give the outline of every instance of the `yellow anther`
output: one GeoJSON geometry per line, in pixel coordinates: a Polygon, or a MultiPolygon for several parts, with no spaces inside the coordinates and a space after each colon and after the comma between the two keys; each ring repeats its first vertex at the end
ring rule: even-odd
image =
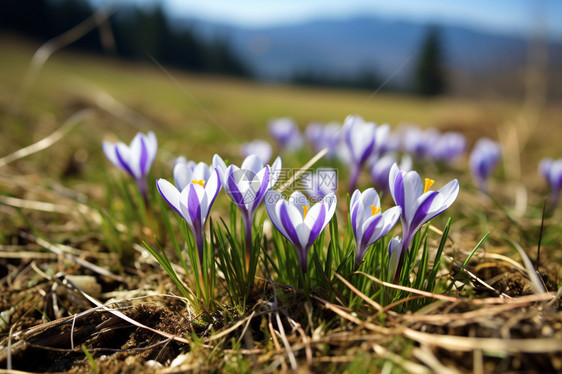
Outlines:
{"type": "Polygon", "coordinates": [[[204,187],[205,183],[205,180],[192,180],[192,183],[200,185],[202,187],[204,187]]]}
{"type": "Polygon", "coordinates": [[[371,205],[371,213],[372,213],[371,215],[373,216],[381,212],[381,208],[379,207],[378,207],[371,205]]]}
{"type": "Polygon", "coordinates": [[[426,193],[434,183],[435,181],[431,179],[427,178],[425,178],[425,184],[424,193],[426,193]]]}
{"type": "Polygon", "coordinates": [[[309,206],[303,206],[303,221],[306,217],[307,213],[309,209],[309,206]]]}

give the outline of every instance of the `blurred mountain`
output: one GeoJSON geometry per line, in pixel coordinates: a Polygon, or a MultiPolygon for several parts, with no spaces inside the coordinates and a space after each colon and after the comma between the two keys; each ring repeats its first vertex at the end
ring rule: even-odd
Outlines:
{"type": "MultiPolygon", "coordinates": [[[[393,82],[395,86],[406,85],[410,80],[422,41],[428,28],[426,24],[369,17],[359,17],[342,20],[323,20],[288,26],[248,29],[200,20],[172,20],[178,27],[187,27],[202,38],[210,40],[218,38],[228,40],[233,51],[247,64],[257,77],[268,80],[287,80],[296,74],[303,72],[331,77],[352,76],[358,72],[371,72],[383,79],[400,70],[393,82]]],[[[502,34],[497,32],[450,25],[439,27],[441,47],[447,72],[464,76],[485,76],[523,69],[526,63],[528,43],[522,36],[502,34]]],[[[548,44],[551,66],[562,66],[562,43],[558,41],[548,44]]]]}
{"type": "MultiPolygon", "coordinates": [[[[92,30],[75,42],[70,47],[93,53],[112,54],[125,59],[147,61],[149,54],[166,66],[204,73],[225,74],[270,81],[289,82],[300,84],[374,89],[389,79],[384,89],[389,90],[415,92],[415,72],[423,58],[422,50],[430,29],[434,29],[436,42],[434,55],[428,71],[439,72],[439,80],[447,93],[472,94],[487,92],[521,97],[534,79],[537,87],[542,85],[548,88],[548,96],[562,98],[562,40],[538,43],[531,43],[520,36],[452,24],[434,25],[369,16],[340,19],[328,19],[276,27],[244,28],[198,19],[188,19],[179,14],[170,14],[162,5],[145,6],[138,1],[122,5],[110,19],[103,32],[92,30]],[[534,69],[528,69],[528,60],[535,61],[534,69]]],[[[0,15],[0,32],[19,33],[43,42],[65,32],[89,17],[94,9],[89,2],[82,0],[3,0],[0,15]],[[31,7],[39,11],[30,12],[31,7]]],[[[423,78],[432,74],[422,73],[423,78]]]]}

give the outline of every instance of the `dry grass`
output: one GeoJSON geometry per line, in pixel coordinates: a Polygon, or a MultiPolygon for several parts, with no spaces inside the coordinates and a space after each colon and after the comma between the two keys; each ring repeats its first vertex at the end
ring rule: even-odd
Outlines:
{"type": "MultiPolygon", "coordinates": [[[[483,135],[499,138],[510,153],[521,156],[507,163],[490,188],[499,205],[482,199],[471,189],[465,166],[440,175],[443,180],[453,176],[461,178],[461,195],[450,214],[455,219],[445,254],[449,260],[441,275],[444,279],[457,276],[454,290],[444,295],[410,291],[410,300],[422,297],[433,301],[415,313],[401,313],[401,304],[383,307],[348,285],[365,302],[356,310],[349,310],[339,298],[329,299],[319,290],[308,302],[300,291],[259,278],[249,308],[241,315],[227,305],[211,316],[193,315],[183,299],[169,295],[176,291],[157,263],[139,246],[130,244],[127,261],[105,245],[102,214],[94,207],[106,204],[105,181],[109,172],[99,144],[105,137],[129,139],[135,131],[152,129],[158,134],[160,149],[154,174],[170,177],[169,161],[180,153],[192,159],[208,161],[217,150],[231,159],[239,158],[238,147],[205,113],[155,67],[60,52],[47,62],[16,115],[12,113],[13,93],[18,90],[34,47],[26,42],[2,38],[6,53],[0,61],[0,112],[2,124],[0,172],[0,366],[26,371],[94,372],[94,365],[86,358],[82,346],[95,357],[95,367],[102,372],[135,371],[169,373],[191,371],[280,371],[290,370],[340,372],[382,371],[389,370],[417,373],[444,372],[562,371],[562,315],[559,295],[562,229],[559,210],[545,220],[538,276],[547,292],[537,294],[521,256],[508,244],[507,237],[517,242],[531,259],[535,259],[545,188],[536,175],[537,160],[545,156],[558,157],[562,134],[559,130],[561,108],[555,105],[530,113],[520,110],[518,103],[447,98],[429,100],[380,93],[359,111],[367,119],[395,124],[406,119],[427,126],[464,131],[471,140],[483,135]],[[492,235],[464,270],[459,269],[469,252],[487,230],[492,235]],[[76,113],[89,113],[76,122],[76,113]]],[[[339,121],[362,105],[370,92],[307,89],[287,86],[271,86],[230,79],[172,72],[209,112],[240,141],[267,136],[264,124],[270,117],[292,116],[302,125],[312,120],[339,121]]],[[[288,160],[296,167],[307,161],[308,154],[288,160]]],[[[117,236],[126,231],[127,222],[116,222],[117,236]]],[[[147,236],[140,228],[133,238],[135,244],[147,236]]],[[[213,212],[215,219],[225,212],[218,209],[213,212]]],[[[436,168],[428,167],[424,173],[437,173],[436,168]]]]}

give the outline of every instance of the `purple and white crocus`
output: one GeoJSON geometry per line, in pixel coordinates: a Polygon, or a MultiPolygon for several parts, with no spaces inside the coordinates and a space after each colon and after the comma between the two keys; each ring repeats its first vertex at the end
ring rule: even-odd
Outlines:
{"type": "Polygon", "coordinates": [[[298,126],[295,121],[289,118],[279,118],[277,119],[273,119],[268,122],[268,127],[270,134],[277,144],[279,153],[285,150],[295,150],[300,149],[303,143],[303,139],[298,126]]]}
{"type": "Polygon", "coordinates": [[[366,122],[359,116],[348,116],[344,123],[344,128],[345,142],[351,166],[350,177],[348,192],[351,194],[355,189],[360,172],[362,167],[369,158],[373,155],[388,136],[391,128],[387,125],[378,126],[374,123],[370,122],[366,122]]]}
{"type": "Polygon", "coordinates": [[[204,178],[202,174],[196,175],[188,169],[183,169],[175,168],[174,173],[174,179],[181,180],[178,188],[171,183],[164,179],[158,179],[156,183],[158,191],[167,203],[183,218],[194,235],[198,251],[200,263],[203,261],[204,239],[204,227],[210,210],[221,188],[219,173],[216,169],[211,169],[208,179],[194,179],[189,183],[184,186],[184,181],[187,174],[197,178],[204,178]],[[181,190],[177,189],[182,186],[181,190]],[[178,175],[184,173],[185,175],[178,175]]]}
{"type": "Polygon", "coordinates": [[[156,137],[154,133],[149,131],[147,135],[139,132],[133,139],[129,146],[121,142],[112,143],[107,141],[102,142],[103,150],[106,156],[112,164],[130,174],[135,180],[144,198],[145,202],[147,201],[147,176],[149,172],[156,155],[158,146],[156,137]]]}
{"type": "Polygon", "coordinates": [[[336,198],[334,194],[330,194],[326,196],[322,200],[311,207],[306,197],[301,192],[295,191],[290,197],[287,202],[279,192],[273,190],[266,193],[265,203],[267,212],[273,224],[278,231],[293,244],[297,252],[297,255],[302,272],[305,274],[307,270],[308,254],[311,247],[322,231],[334,215],[336,207],[336,198]]]}
{"type": "Polygon", "coordinates": [[[302,183],[304,186],[307,193],[312,199],[317,201],[332,193],[336,193],[338,180],[337,179],[338,174],[336,170],[332,168],[319,168],[313,173],[303,176],[302,183]]]}
{"type": "Polygon", "coordinates": [[[262,162],[262,163],[266,164],[270,161],[272,154],[272,147],[267,141],[263,140],[256,140],[242,144],[242,153],[245,158],[252,154],[256,155],[262,162]]]}
{"type": "Polygon", "coordinates": [[[325,157],[328,158],[333,158],[336,153],[336,149],[341,140],[341,126],[337,123],[330,123],[326,125],[314,122],[308,124],[305,130],[305,136],[312,147],[313,150],[316,154],[326,148],[329,150],[325,157]]]}
{"type": "Polygon", "coordinates": [[[402,136],[402,146],[403,150],[413,156],[415,159],[426,158],[430,156],[433,148],[441,136],[439,131],[432,128],[424,130],[414,125],[407,125],[401,128],[402,136]]]}
{"type": "Polygon", "coordinates": [[[196,163],[193,161],[188,161],[183,157],[177,159],[173,170],[174,182],[178,190],[181,191],[190,184],[196,182],[200,184],[205,184],[209,179],[214,169],[214,168],[202,162],[196,163]]]}
{"type": "Polygon", "coordinates": [[[431,146],[430,156],[436,161],[452,164],[464,154],[466,150],[466,137],[461,133],[452,131],[441,134],[431,146]]]}
{"type": "Polygon", "coordinates": [[[356,266],[360,265],[367,250],[377,241],[391,230],[396,224],[400,216],[401,208],[397,206],[390,208],[383,213],[380,206],[380,199],[377,191],[373,188],[369,188],[362,193],[356,189],[350,200],[350,217],[356,245],[356,266]]]}
{"type": "Polygon", "coordinates": [[[500,159],[501,155],[501,147],[498,143],[488,138],[481,138],[476,143],[470,155],[469,164],[471,172],[476,183],[481,192],[486,192],[486,183],[500,159]]]}
{"type": "Polygon", "coordinates": [[[391,239],[388,244],[389,262],[388,272],[389,274],[388,279],[392,280],[401,275],[396,273],[400,260],[402,256],[403,248],[403,242],[401,238],[397,236],[397,237],[391,239]]]}
{"type": "Polygon", "coordinates": [[[389,185],[391,194],[396,204],[402,208],[401,219],[403,234],[403,247],[397,271],[399,275],[403,260],[404,254],[408,249],[415,234],[424,224],[450,207],[457,197],[459,192],[459,182],[455,179],[451,181],[438,191],[429,191],[430,187],[433,185],[434,181],[428,178],[425,179],[425,185],[423,188],[421,179],[418,173],[414,171],[407,172],[399,169],[395,163],[391,169],[389,177],[389,185]]]}
{"type": "Polygon", "coordinates": [[[252,245],[252,229],[253,219],[255,212],[265,196],[266,192],[272,188],[278,180],[282,165],[281,160],[278,156],[272,166],[266,165],[255,155],[250,155],[245,158],[240,168],[234,165],[227,166],[221,157],[215,154],[213,158],[213,166],[218,170],[223,187],[228,195],[240,210],[245,228],[246,256],[247,265],[249,263],[252,245]]]}
{"type": "MultiPolygon", "coordinates": [[[[381,192],[385,193],[389,191],[389,176],[392,165],[398,161],[398,155],[394,153],[388,153],[381,156],[373,157],[370,162],[370,167],[371,177],[374,184],[381,192]]],[[[401,170],[409,171],[412,167],[412,158],[408,154],[404,154],[401,159],[400,165],[399,166],[401,170]]]]}
{"type": "Polygon", "coordinates": [[[550,209],[553,210],[557,206],[559,199],[560,194],[562,187],[562,159],[555,160],[548,158],[541,160],[539,167],[539,172],[547,182],[550,188],[551,192],[550,209]]]}

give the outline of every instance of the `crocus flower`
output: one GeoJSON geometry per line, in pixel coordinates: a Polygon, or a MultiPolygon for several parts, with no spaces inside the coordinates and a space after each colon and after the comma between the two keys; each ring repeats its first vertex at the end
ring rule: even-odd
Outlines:
{"type": "Polygon", "coordinates": [[[380,143],[380,148],[378,148],[378,149],[381,154],[388,153],[396,152],[400,151],[401,147],[401,134],[397,132],[389,132],[388,136],[387,137],[384,141],[380,143]]]}
{"type": "Polygon", "coordinates": [[[255,155],[249,155],[243,162],[240,168],[232,164],[227,168],[224,162],[220,156],[216,155],[213,158],[213,165],[219,172],[221,182],[225,190],[231,199],[237,206],[240,209],[245,228],[246,250],[246,258],[247,264],[249,264],[252,242],[252,225],[255,212],[265,196],[266,192],[272,188],[275,184],[280,175],[282,163],[278,156],[272,166],[266,165],[255,155]]]}
{"type": "MultiPolygon", "coordinates": [[[[370,166],[371,177],[374,184],[381,192],[389,192],[389,176],[392,165],[397,162],[397,155],[393,153],[389,153],[382,156],[374,157],[371,161],[371,168],[370,166]]],[[[412,159],[407,153],[402,156],[401,162],[399,166],[401,170],[409,171],[412,167],[412,159]]]]}
{"type": "Polygon", "coordinates": [[[437,161],[441,161],[447,163],[452,163],[465,153],[466,147],[466,139],[464,135],[458,132],[446,132],[441,135],[431,147],[430,154],[433,159],[437,161]]]}
{"type": "Polygon", "coordinates": [[[486,192],[486,182],[493,171],[501,156],[501,149],[499,143],[487,138],[481,138],[476,143],[470,155],[469,165],[474,178],[479,188],[482,192],[486,192]]]}
{"type": "Polygon", "coordinates": [[[547,182],[551,190],[551,194],[550,209],[552,210],[557,206],[562,186],[562,159],[553,160],[551,159],[542,159],[539,165],[539,172],[544,178],[547,182]]]}
{"type": "Polygon", "coordinates": [[[425,186],[422,188],[421,178],[417,172],[413,171],[408,172],[400,170],[395,163],[391,169],[389,177],[389,185],[391,194],[396,204],[402,208],[401,219],[403,234],[403,250],[397,270],[399,274],[401,268],[405,251],[409,248],[412,239],[421,226],[447,209],[457,198],[459,191],[459,182],[455,179],[451,181],[438,191],[429,191],[430,187],[433,185],[434,181],[428,178],[425,179],[425,186]]]}
{"type": "Polygon", "coordinates": [[[184,156],[177,156],[179,157],[170,160],[169,163],[169,164],[172,169],[179,163],[183,163],[188,164],[189,167],[193,168],[196,164],[195,162],[191,160],[187,160],[184,156]]]}
{"type": "Polygon", "coordinates": [[[402,145],[404,150],[416,158],[421,158],[428,157],[440,136],[440,132],[435,129],[431,129],[423,130],[414,126],[408,126],[402,130],[402,145]]]}
{"type": "Polygon", "coordinates": [[[177,188],[181,192],[187,186],[195,181],[201,184],[202,181],[204,185],[208,181],[214,169],[214,168],[202,162],[196,163],[193,161],[186,161],[185,158],[178,158],[173,170],[174,182],[177,188]]]}
{"type": "Polygon", "coordinates": [[[334,156],[336,148],[341,140],[341,134],[340,130],[341,126],[337,123],[332,123],[325,125],[313,122],[308,125],[305,130],[305,136],[308,141],[316,153],[327,147],[329,150],[325,157],[330,158],[334,156]]]}
{"type": "Polygon", "coordinates": [[[350,200],[350,217],[356,244],[356,266],[360,265],[368,248],[391,230],[396,224],[400,216],[401,208],[397,206],[391,208],[382,213],[380,205],[380,199],[377,191],[373,188],[369,188],[362,193],[356,189],[350,200]]]}
{"type": "Polygon", "coordinates": [[[334,194],[330,194],[310,208],[309,202],[301,192],[295,191],[290,197],[287,202],[279,192],[272,190],[266,194],[265,203],[268,214],[273,224],[280,233],[292,243],[296,250],[300,265],[303,275],[307,270],[308,252],[314,242],[331,219],[336,209],[336,198],[334,194]]]}
{"type": "Polygon", "coordinates": [[[331,193],[335,193],[337,189],[337,171],[332,168],[320,168],[313,173],[303,176],[302,183],[308,195],[315,200],[320,200],[331,193]]]}
{"type": "Polygon", "coordinates": [[[400,130],[402,135],[401,139],[402,143],[402,149],[406,152],[417,158],[421,158],[425,156],[427,146],[426,143],[423,130],[413,125],[406,125],[405,127],[401,127],[400,130]]]}
{"type": "Polygon", "coordinates": [[[359,116],[348,116],[345,121],[345,140],[351,166],[349,188],[348,190],[350,194],[354,191],[363,164],[368,160],[378,147],[377,143],[381,143],[388,137],[390,129],[388,125],[384,125],[377,127],[376,123],[366,122],[359,116]]]}
{"type": "Polygon", "coordinates": [[[221,188],[220,180],[218,170],[212,169],[207,180],[199,179],[194,179],[184,187],[181,191],[165,179],[158,179],[156,183],[158,191],[164,199],[187,223],[195,238],[200,262],[203,262],[204,234],[204,226],[210,210],[221,188]]]}
{"type": "Polygon", "coordinates": [[[389,242],[388,246],[389,258],[389,266],[388,270],[389,274],[389,279],[394,279],[397,275],[399,278],[400,274],[396,274],[400,260],[402,256],[403,247],[403,243],[401,238],[397,236],[398,237],[392,238],[389,242]]]}
{"type": "Polygon", "coordinates": [[[121,142],[113,143],[105,141],[102,144],[103,151],[111,163],[130,174],[135,180],[146,202],[147,198],[147,176],[157,152],[157,140],[154,133],[149,131],[147,135],[139,132],[133,139],[129,146],[121,142]]]}
{"type": "Polygon", "coordinates": [[[268,122],[268,128],[271,135],[277,144],[280,152],[286,149],[289,150],[295,150],[301,148],[303,141],[302,136],[296,123],[291,118],[281,118],[279,119],[273,119],[268,122]]]}
{"type": "Polygon", "coordinates": [[[267,141],[261,140],[253,140],[255,141],[244,143],[242,146],[242,153],[244,157],[248,157],[249,155],[254,154],[263,162],[261,163],[267,164],[271,158],[272,154],[272,150],[271,146],[267,141]]]}

